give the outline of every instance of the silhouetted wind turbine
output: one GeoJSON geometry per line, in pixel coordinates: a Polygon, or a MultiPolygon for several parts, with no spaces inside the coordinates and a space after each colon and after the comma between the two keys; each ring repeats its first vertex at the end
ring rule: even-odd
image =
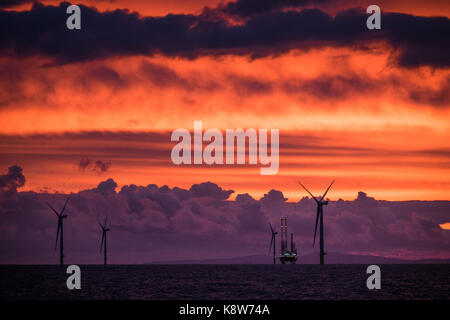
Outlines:
{"type": "Polygon", "coordinates": [[[276,264],[276,245],[275,243],[277,232],[275,232],[275,231],[270,223],[269,224],[271,231],[272,236],[269,248],[269,254],[273,246],[273,264],[276,264]]]}
{"type": "Polygon", "coordinates": [[[104,250],[104,265],[108,264],[107,263],[107,232],[111,230],[108,228],[107,227],[107,217],[105,217],[105,219],[104,224],[102,224],[99,222],[98,222],[102,230],[102,235],[100,251],[101,253],[102,247],[104,250]]]}
{"type": "Polygon", "coordinates": [[[66,200],[64,205],[62,209],[59,213],[48,203],[47,204],[51,210],[53,210],[56,215],[58,219],[57,232],[55,247],[55,251],[56,251],[58,240],[59,237],[60,241],[60,264],[63,265],[64,255],[63,234],[63,219],[68,218],[66,217],[68,216],[63,214],[66,208],[68,202],[70,198],[70,195],[66,200]]]}
{"type": "Polygon", "coordinates": [[[324,248],[324,244],[323,223],[323,206],[328,204],[328,201],[323,201],[324,198],[334,182],[334,180],[333,180],[323,195],[320,199],[318,199],[304,186],[299,182],[299,183],[311,196],[316,202],[317,204],[317,210],[315,226],[314,237],[313,246],[314,248],[317,229],[318,222],[320,219],[320,264],[324,264],[324,254],[325,256],[324,248]]]}

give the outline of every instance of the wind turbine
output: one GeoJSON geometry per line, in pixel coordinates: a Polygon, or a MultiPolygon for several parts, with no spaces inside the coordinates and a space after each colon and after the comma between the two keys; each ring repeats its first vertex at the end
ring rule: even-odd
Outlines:
{"type": "Polygon", "coordinates": [[[314,248],[315,243],[317,228],[317,226],[320,219],[320,264],[324,264],[324,244],[323,223],[323,206],[328,204],[328,201],[323,201],[324,198],[334,182],[334,180],[333,180],[323,195],[320,199],[318,199],[304,186],[299,182],[299,183],[311,196],[316,202],[317,204],[317,211],[315,225],[314,237],[313,246],[314,248]]]}
{"type": "Polygon", "coordinates": [[[107,232],[111,230],[108,228],[107,227],[107,217],[105,217],[105,220],[103,224],[102,224],[99,222],[98,222],[102,230],[102,235],[100,251],[101,253],[102,247],[104,250],[104,265],[108,264],[107,263],[107,232]]]}
{"type": "Polygon", "coordinates": [[[275,232],[275,231],[270,223],[269,224],[271,231],[272,236],[269,248],[269,254],[273,246],[273,264],[276,264],[276,245],[275,243],[277,232],[275,232]]]}
{"type": "Polygon", "coordinates": [[[63,234],[63,219],[67,218],[67,215],[63,215],[68,202],[70,198],[70,195],[66,200],[64,205],[61,211],[60,212],[56,211],[48,202],[47,204],[51,210],[55,213],[58,219],[57,232],[56,240],[55,245],[55,250],[56,252],[58,241],[58,237],[60,240],[60,265],[64,264],[64,255],[63,234]]]}

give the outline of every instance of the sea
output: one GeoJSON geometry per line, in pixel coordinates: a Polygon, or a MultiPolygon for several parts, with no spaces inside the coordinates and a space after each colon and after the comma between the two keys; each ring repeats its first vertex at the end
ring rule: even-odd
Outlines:
{"type": "Polygon", "coordinates": [[[449,300],[450,294],[450,264],[410,265],[379,265],[381,270],[381,288],[377,290],[369,290],[366,283],[369,276],[367,269],[368,265],[158,265],[151,264],[147,265],[80,265],[81,290],[69,290],[66,284],[67,278],[71,275],[66,273],[67,266],[51,265],[0,265],[0,300],[64,300],[68,299],[95,300],[232,300],[342,300],[414,300],[418,299],[449,300]]]}

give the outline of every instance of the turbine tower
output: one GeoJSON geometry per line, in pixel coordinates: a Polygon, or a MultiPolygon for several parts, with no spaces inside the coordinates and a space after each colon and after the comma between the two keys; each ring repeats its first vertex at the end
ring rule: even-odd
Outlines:
{"type": "Polygon", "coordinates": [[[269,248],[269,254],[273,246],[273,264],[276,264],[276,244],[275,244],[277,232],[273,229],[272,225],[269,222],[269,224],[271,231],[272,236],[269,248]]]}
{"type": "Polygon", "coordinates": [[[67,215],[63,215],[65,210],[70,197],[70,195],[66,200],[64,205],[61,211],[60,212],[56,211],[48,202],[47,204],[51,210],[55,213],[58,219],[57,232],[55,247],[55,251],[56,251],[58,242],[58,237],[60,240],[60,265],[64,265],[64,255],[63,234],[63,219],[67,218],[67,215]]]}
{"type": "Polygon", "coordinates": [[[314,248],[315,242],[318,222],[320,221],[320,264],[324,264],[324,254],[325,256],[324,247],[324,243],[323,222],[323,206],[328,204],[328,201],[323,201],[327,193],[335,181],[333,180],[323,195],[320,199],[318,199],[304,186],[300,183],[299,183],[311,196],[316,202],[317,204],[317,209],[315,225],[314,237],[313,246],[314,248]]]}
{"type": "Polygon", "coordinates": [[[102,235],[100,251],[101,253],[102,247],[104,250],[104,265],[108,264],[107,263],[107,232],[111,230],[108,228],[107,227],[107,218],[106,216],[104,223],[102,224],[99,222],[98,222],[102,230],[102,235]]]}

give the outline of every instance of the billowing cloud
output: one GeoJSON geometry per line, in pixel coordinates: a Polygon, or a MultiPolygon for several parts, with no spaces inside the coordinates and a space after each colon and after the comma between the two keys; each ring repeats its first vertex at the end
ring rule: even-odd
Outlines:
{"type": "Polygon", "coordinates": [[[117,188],[117,184],[113,179],[109,179],[100,183],[99,184],[95,190],[100,192],[103,193],[115,193],[115,189],[117,188]]]}
{"type": "MultiPolygon", "coordinates": [[[[449,46],[445,40],[450,37],[450,20],[445,17],[422,17],[397,13],[383,13],[383,29],[377,33],[367,29],[365,23],[367,16],[364,11],[355,9],[341,12],[334,17],[318,9],[305,9],[301,11],[270,11],[249,18],[239,25],[230,24],[227,19],[220,16],[183,14],[160,17],[143,17],[125,10],[99,12],[95,8],[82,6],[83,18],[82,30],[74,32],[61,27],[61,17],[65,17],[68,3],[61,3],[58,7],[35,4],[31,11],[0,11],[1,30],[9,30],[0,34],[0,51],[7,53],[13,52],[18,56],[42,55],[52,58],[55,63],[70,63],[114,56],[131,55],[146,55],[151,56],[159,53],[168,56],[194,58],[205,55],[222,55],[226,54],[243,55],[255,58],[280,55],[293,49],[306,50],[331,46],[360,48],[367,50],[372,43],[385,42],[390,46],[393,56],[398,64],[405,67],[415,67],[423,65],[448,68],[449,64],[449,46]]],[[[103,75],[109,78],[115,77],[107,72],[103,75]]]]}
{"type": "Polygon", "coordinates": [[[225,200],[235,191],[229,190],[224,190],[219,187],[215,184],[210,182],[194,185],[190,188],[190,192],[192,196],[197,197],[209,197],[215,199],[221,200],[225,200]]]}
{"type": "Polygon", "coordinates": [[[16,195],[18,188],[22,187],[25,183],[25,177],[22,172],[22,167],[15,165],[8,168],[8,172],[4,175],[0,175],[0,201],[3,201],[16,195]]]}
{"type": "MultiPolygon", "coordinates": [[[[315,212],[315,202],[305,197],[298,202],[288,202],[280,191],[272,190],[259,200],[254,199],[247,194],[239,194],[234,201],[227,199],[232,190],[225,190],[211,182],[195,184],[189,189],[162,187],[151,184],[147,186],[126,185],[117,191],[117,184],[112,178],[99,183],[98,187],[72,194],[67,207],[68,218],[65,222],[65,241],[67,258],[72,261],[93,262],[98,260],[97,244],[99,234],[97,218],[107,216],[111,222],[110,245],[111,262],[120,263],[147,262],[165,259],[185,259],[189,257],[204,258],[266,253],[270,237],[268,223],[278,226],[280,217],[287,217],[289,232],[294,232],[297,245],[303,255],[311,251],[315,212]],[[129,261],[131,252],[136,260],[129,261]]],[[[436,257],[449,257],[450,233],[438,226],[448,221],[449,201],[391,202],[376,200],[361,191],[354,201],[332,201],[325,208],[325,228],[326,250],[333,251],[376,254],[394,256],[403,255],[406,249],[411,253],[405,258],[436,257]]],[[[0,240],[1,262],[33,262],[47,263],[52,262],[55,225],[54,217],[46,206],[46,201],[58,208],[62,206],[67,196],[62,194],[19,192],[14,202],[0,202],[0,240]]],[[[8,179],[24,178],[13,168],[8,179]]]]}

